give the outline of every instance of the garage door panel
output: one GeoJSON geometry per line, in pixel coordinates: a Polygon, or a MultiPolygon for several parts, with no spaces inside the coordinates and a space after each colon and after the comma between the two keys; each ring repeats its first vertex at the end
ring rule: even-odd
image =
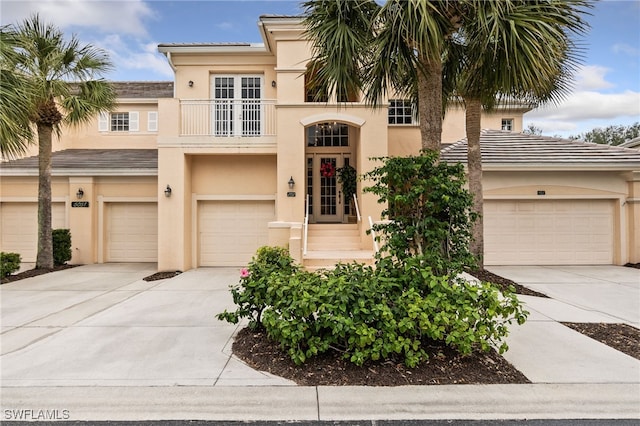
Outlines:
{"type": "Polygon", "coordinates": [[[106,232],[107,236],[106,261],[111,262],[157,262],[157,248],[158,244],[157,231],[157,203],[108,203],[106,210],[106,232]]]}
{"type": "Polygon", "coordinates": [[[199,203],[198,226],[198,232],[199,266],[240,266],[248,263],[258,247],[268,244],[268,222],[273,221],[275,217],[275,206],[273,201],[203,201],[199,203]]]}
{"type": "Polygon", "coordinates": [[[609,264],[613,262],[613,204],[606,200],[543,200],[537,201],[509,200],[486,200],[485,205],[485,261],[486,265],[497,264],[609,264]]]}
{"type": "MultiPolygon", "coordinates": [[[[0,203],[0,251],[20,253],[22,262],[35,262],[37,255],[38,223],[38,206],[36,202],[22,203],[0,203]]],[[[65,204],[60,202],[52,202],[52,229],[66,228],[66,213],[65,204]]]]}

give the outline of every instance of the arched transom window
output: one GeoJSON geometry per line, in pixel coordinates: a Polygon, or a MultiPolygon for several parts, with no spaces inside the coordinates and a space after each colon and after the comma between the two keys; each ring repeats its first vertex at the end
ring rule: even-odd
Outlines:
{"type": "Polygon", "coordinates": [[[307,127],[307,132],[306,136],[307,142],[307,146],[312,147],[349,147],[349,126],[346,124],[333,122],[333,123],[326,122],[328,123],[321,123],[307,127]]]}

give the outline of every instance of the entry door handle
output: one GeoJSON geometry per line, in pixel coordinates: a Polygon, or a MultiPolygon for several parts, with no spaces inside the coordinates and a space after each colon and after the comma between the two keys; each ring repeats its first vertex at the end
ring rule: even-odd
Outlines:
{"type": "Polygon", "coordinates": [[[342,194],[341,196],[341,191],[339,191],[338,194],[338,204],[341,204],[342,194]]]}

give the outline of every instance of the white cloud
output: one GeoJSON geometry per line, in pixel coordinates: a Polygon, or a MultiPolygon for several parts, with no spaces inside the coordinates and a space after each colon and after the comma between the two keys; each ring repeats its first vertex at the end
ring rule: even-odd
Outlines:
{"type": "Polygon", "coordinates": [[[223,30],[230,30],[234,29],[234,25],[230,22],[221,22],[223,23],[215,24],[216,28],[223,30]]]}
{"type": "Polygon", "coordinates": [[[79,0],[54,0],[20,1],[2,0],[2,24],[16,23],[28,17],[34,13],[38,13],[45,22],[53,24],[62,29],[85,28],[106,33],[118,33],[142,36],[147,34],[143,20],[155,17],[151,8],[143,0],[107,1],[79,0]]]}
{"type": "Polygon", "coordinates": [[[628,90],[624,92],[618,93],[607,94],[590,91],[577,92],[571,95],[564,101],[556,106],[548,106],[539,108],[529,113],[528,116],[533,117],[543,117],[547,119],[561,120],[604,119],[611,119],[622,116],[640,116],[640,93],[628,90]]]}
{"type": "Polygon", "coordinates": [[[525,126],[529,123],[533,123],[538,127],[542,129],[544,134],[551,135],[559,133],[563,135],[574,134],[584,132],[599,126],[630,123],[640,120],[640,92],[628,90],[620,93],[600,93],[592,91],[582,91],[574,93],[557,106],[550,106],[542,107],[530,112],[525,115],[525,126]]]}
{"type": "Polygon", "coordinates": [[[621,43],[617,44],[614,44],[612,47],[613,52],[616,53],[622,53],[631,56],[640,56],[640,50],[637,48],[630,45],[628,44],[621,43]]]}
{"type": "Polygon", "coordinates": [[[147,70],[151,77],[161,76],[162,78],[173,79],[173,72],[166,59],[161,54],[157,52],[157,43],[153,42],[149,42],[145,43],[137,41],[131,41],[123,39],[120,35],[112,34],[103,39],[94,43],[104,47],[108,52],[116,70],[125,74],[127,70],[147,70]]]}
{"type": "Polygon", "coordinates": [[[575,90],[580,91],[598,90],[613,87],[613,84],[605,80],[605,76],[611,69],[602,66],[594,65],[587,65],[579,68],[576,73],[576,79],[575,90]]]}

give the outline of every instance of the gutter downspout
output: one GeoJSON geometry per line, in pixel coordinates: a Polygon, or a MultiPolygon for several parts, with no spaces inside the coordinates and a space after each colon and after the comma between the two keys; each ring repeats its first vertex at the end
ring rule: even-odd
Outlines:
{"type": "MultiPolygon", "coordinates": [[[[174,83],[175,81],[175,75],[177,70],[175,66],[172,61],[171,57],[171,53],[172,52],[169,51],[165,52],[165,55],[171,68],[174,73],[174,83]]],[[[176,95],[176,84],[174,84],[174,91],[173,96],[175,99],[176,95]]]]}

